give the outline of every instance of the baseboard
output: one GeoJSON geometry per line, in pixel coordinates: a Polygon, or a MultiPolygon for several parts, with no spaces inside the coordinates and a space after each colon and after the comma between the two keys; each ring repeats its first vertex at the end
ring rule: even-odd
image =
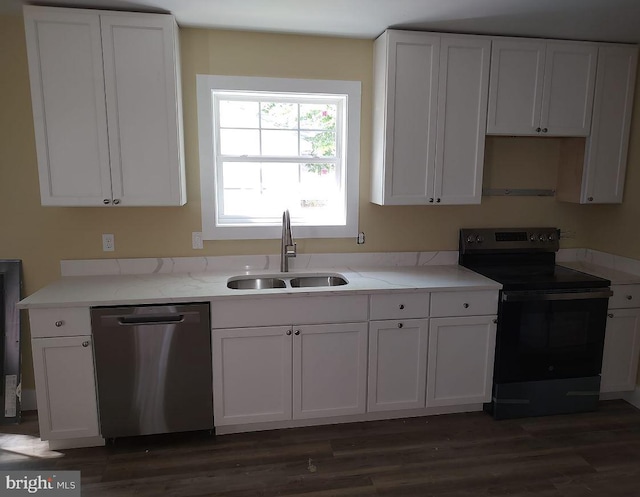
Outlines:
{"type": "Polygon", "coordinates": [[[36,393],[35,389],[22,389],[21,396],[21,411],[32,411],[37,410],[37,406],[36,393]]]}
{"type": "Polygon", "coordinates": [[[624,399],[629,403],[635,407],[639,409],[640,409],[640,385],[638,385],[635,390],[626,394],[625,393],[624,399]]]}

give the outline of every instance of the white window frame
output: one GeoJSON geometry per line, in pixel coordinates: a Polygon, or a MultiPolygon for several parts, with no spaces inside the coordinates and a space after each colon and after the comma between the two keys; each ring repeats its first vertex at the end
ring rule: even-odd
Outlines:
{"type": "Polygon", "coordinates": [[[260,239],[276,239],[281,237],[281,225],[280,221],[268,226],[216,226],[217,204],[216,200],[217,184],[215,161],[215,141],[213,121],[214,103],[213,91],[233,91],[312,94],[329,95],[346,95],[346,113],[345,132],[347,143],[344,159],[345,168],[344,179],[346,218],[346,225],[301,226],[292,221],[294,238],[334,238],[355,237],[358,232],[360,138],[361,86],[360,81],[315,80],[205,75],[198,74],[196,78],[200,167],[200,179],[202,222],[202,235],[205,240],[260,239]]]}

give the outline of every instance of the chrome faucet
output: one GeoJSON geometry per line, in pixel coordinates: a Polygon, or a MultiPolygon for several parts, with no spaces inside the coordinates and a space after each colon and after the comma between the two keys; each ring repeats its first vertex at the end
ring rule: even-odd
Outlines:
{"type": "Polygon", "coordinates": [[[286,209],[283,214],[281,246],[281,251],[280,272],[288,272],[289,268],[288,259],[292,257],[296,257],[296,245],[293,240],[291,229],[289,209],[286,209]]]}

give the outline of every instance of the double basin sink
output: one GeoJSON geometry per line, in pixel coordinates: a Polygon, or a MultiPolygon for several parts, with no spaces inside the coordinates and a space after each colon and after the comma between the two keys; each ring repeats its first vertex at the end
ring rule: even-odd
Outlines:
{"type": "Polygon", "coordinates": [[[288,288],[325,287],[330,287],[346,285],[348,281],[343,275],[336,273],[308,274],[285,274],[252,276],[238,276],[230,278],[227,282],[227,288],[231,289],[246,290],[250,290],[288,288]]]}

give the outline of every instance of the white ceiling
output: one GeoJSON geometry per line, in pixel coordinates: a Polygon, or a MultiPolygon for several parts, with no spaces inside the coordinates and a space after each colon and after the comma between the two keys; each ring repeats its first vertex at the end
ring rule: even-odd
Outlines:
{"type": "Polygon", "coordinates": [[[640,0],[216,0],[0,0],[0,13],[19,12],[22,3],[159,12],[172,12],[181,26],[209,27],[229,29],[344,36],[348,37],[375,38],[388,27],[484,34],[527,36],[600,41],[614,41],[640,43],[640,0]]]}

